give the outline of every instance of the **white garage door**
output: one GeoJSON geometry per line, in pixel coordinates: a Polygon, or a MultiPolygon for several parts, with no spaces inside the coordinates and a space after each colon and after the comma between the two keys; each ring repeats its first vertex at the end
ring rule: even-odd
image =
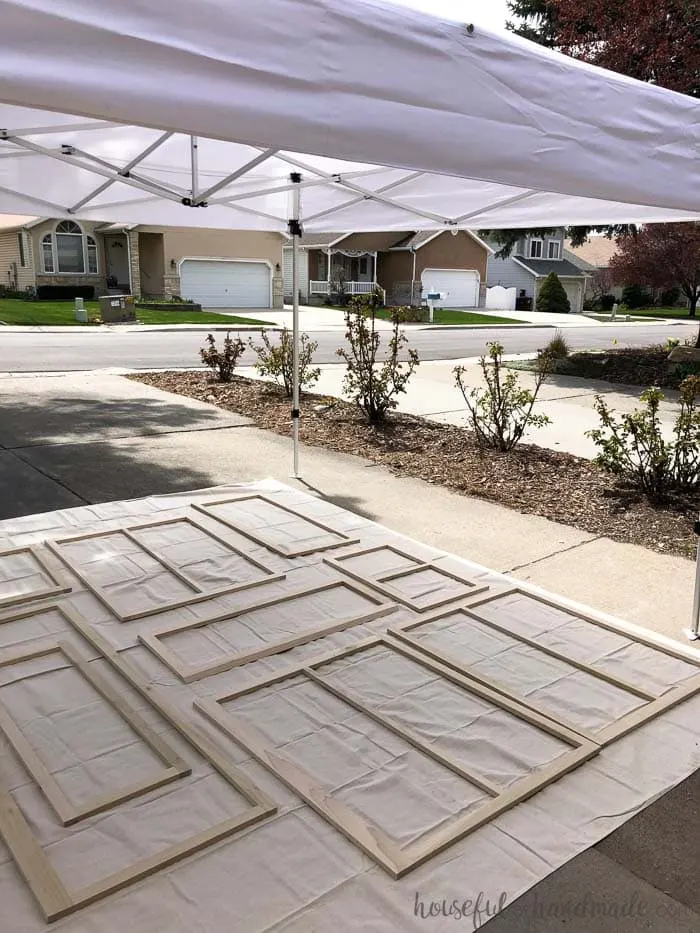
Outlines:
{"type": "Polygon", "coordinates": [[[187,259],[183,261],[180,266],[181,290],[182,297],[192,299],[209,308],[269,308],[271,304],[271,271],[266,262],[187,259]]]}
{"type": "Polygon", "coordinates": [[[582,310],[581,303],[581,284],[577,282],[568,282],[565,280],[561,280],[570,302],[571,312],[578,313],[582,310]]]}
{"type": "Polygon", "coordinates": [[[435,307],[456,308],[473,308],[478,306],[479,294],[479,275],[477,271],[466,270],[425,269],[421,275],[423,294],[424,298],[429,292],[446,293],[446,297],[441,301],[435,301],[435,307]]]}

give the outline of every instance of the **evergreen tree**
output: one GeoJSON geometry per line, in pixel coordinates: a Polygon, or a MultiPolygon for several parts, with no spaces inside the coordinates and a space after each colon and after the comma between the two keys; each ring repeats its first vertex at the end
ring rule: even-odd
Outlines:
{"type": "Polygon", "coordinates": [[[554,272],[550,272],[540,287],[536,302],[536,309],[538,312],[561,313],[569,313],[571,309],[570,303],[564,287],[559,278],[554,272]]]}
{"type": "Polygon", "coordinates": [[[509,0],[508,5],[509,13],[518,18],[519,22],[508,22],[507,28],[525,38],[548,47],[556,47],[558,34],[557,29],[557,17],[556,10],[548,0],[509,0]]]}

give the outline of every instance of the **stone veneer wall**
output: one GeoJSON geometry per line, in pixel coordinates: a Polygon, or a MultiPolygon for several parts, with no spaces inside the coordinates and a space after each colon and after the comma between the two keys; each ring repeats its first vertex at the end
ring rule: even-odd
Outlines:
{"type": "Polygon", "coordinates": [[[139,253],[139,232],[130,230],[127,234],[128,239],[130,267],[131,289],[131,293],[136,296],[140,296],[141,292],[140,258],[139,253]]]}

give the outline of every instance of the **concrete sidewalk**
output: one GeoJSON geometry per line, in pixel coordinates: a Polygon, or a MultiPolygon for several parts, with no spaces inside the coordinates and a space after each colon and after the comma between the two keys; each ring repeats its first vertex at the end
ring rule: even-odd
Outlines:
{"type": "MultiPolygon", "coordinates": [[[[610,407],[618,413],[629,412],[642,406],[639,397],[643,389],[566,376],[552,376],[541,388],[534,411],[549,416],[552,424],[526,432],[525,441],[542,447],[592,459],[598,451],[585,432],[600,426],[600,420],[594,408],[596,394],[602,396],[610,407]]],[[[460,365],[467,368],[462,380],[468,389],[484,385],[477,357],[461,360],[423,362],[417,368],[405,394],[400,397],[398,411],[416,415],[441,423],[462,427],[468,424],[469,414],[462,394],[455,384],[454,369],[460,365]]],[[[321,375],[314,392],[343,399],[344,364],[321,365],[321,375]]],[[[666,435],[670,436],[679,409],[677,391],[664,390],[665,399],[660,405],[660,419],[666,435]]],[[[533,388],[535,380],[531,372],[517,372],[521,385],[525,388],[533,388]]],[[[236,371],[249,378],[260,378],[253,367],[245,367],[236,371]]]]}
{"type": "MultiPolygon", "coordinates": [[[[169,394],[103,371],[59,376],[0,376],[0,517],[11,517],[75,505],[268,478],[290,483],[291,447],[289,439],[254,428],[248,420],[204,403],[169,394]]],[[[397,477],[382,467],[357,458],[306,446],[301,452],[303,487],[412,537],[537,584],[568,597],[679,639],[690,620],[695,566],[690,561],[617,542],[481,500],[468,498],[422,481],[397,477]]]]}
{"type": "MultiPolygon", "coordinates": [[[[396,477],[387,470],[357,458],[305,446],[301,452],[302,481],[290,481],[291,449],[290,440],[252,427],[249,421],[206,404],[165,393],[104,371],[60,376],[0,376],[0,519],[76,505],[192,489],[271,477],[305,489],[407,535],[674,638],[689,624],[695,566],[689,561],[619,543],[414,480],[396,477]]],[[[553,873],[485,926],[488,933],[637,933],[700,933],[700,897],[693,877],[700,860],[697,814],[700,806],[700,779],[691,777],[596,846],[553,873]]]]}

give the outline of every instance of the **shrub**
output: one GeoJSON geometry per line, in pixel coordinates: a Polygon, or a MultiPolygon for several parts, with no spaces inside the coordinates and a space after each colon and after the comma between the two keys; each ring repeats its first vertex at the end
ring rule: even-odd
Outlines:
{"type": "Polygon", "coordinates": [[[606,312],[611,312],[614,304],[616,303],[616,297],[612,294],[603,294],[599,300],[599,304],[601,311],[606,312]]]}
{"type": "Polygon", "coordinates": [[[671,492],[696,493],[700,487],[700,413],[697,402],[700,391],[700,376],[689,376],[680,384],[681,408],[673,428],[671,441],[664,438],[659,417],[659,406],[665,395],[656,387],[648,388],[639,396],[645,407],[623,415],[618,420],[601,397],[597,395],[595,407],[602,424],[600,428],[587,432],[600,451],[595,461],[601,468],[629,483],[644,493],[652,503],[663,503],[671,492]]]}
{"type": "Polygon", "coordinates": [[[681,298],[681,290],[679,286],[674,286],[661,292],[659,298],[659,307],[674,307],[678,306],[681,298]]]}
{"type": "MultiPolygon", "coordinates": [[[[284,390],[286,396],[291,398],[293,393],[293,335],[285,326],[280,333],[279,342],[273,345],[268,336],[267,331],[263,329],[261,333],[262,345],[255,345],[252,339],[248,342],[258,357],[254,367],[262,378],[269,377],[284,390]]],[[[310,340],[308,334],[302,333],[300,338],[299,355],[299,382],[301,388],[310,387],[317,381],[320,375],[320,369],[312,367],[313,355],[318,348],[318,343],[310,340]]]]}
{"type": "Polygon", "coordinates": [[[238,336],[234,341],[229,330],[224,339],[222,351],[217,348],[214,336],[210,332],[206,339],[208,346],[200,349],[200,355],[203,363],[209,367],[219,382],[230,383],[236,365],[239,358],[245,350],[245,343],[238,336]]]}
{"type": "Polygon", "coordinates": [[[550,272],[540,287],[536,302],[536,309],[538,312],[561,313],[569,313],[571,309],[569,300],[563,285],[558,277],[554,272],[550,272]]]}
{"type": "Polygon", "coordinates": [[[36,300],[36,293],[34,287],[29,287],[24,290],[19,290],[0,285],[0,298],[7,299],[30,300],[36,300]]]}
{"type": "Polygon", "coordinates": [[[401,323],[424,323],[429,321],[429,310],[427,307],[417,306],[413,307],[409,306],[403,306],[390,309],[390,313],[394,313],[398,314],[401,323]]]}
{"type": "Polygon", "coordinates": [[[37,299],[40,301],[51,301],[60,300],[71,301],[78,297],[88,300],[94,300],[95,296],[95,286],[61,285],[40,285],[37,289],[37,299]]]}
{"type": "Polygon", "coordinates": [[[566,359],[570,353],[570,347],[566,338],[562,332],[557,330],[554,336],[540,353],[554,360],[566,359]]]}
{"type": "Polygon", "coordinates": [[[646,291],[638,284],[624,286],[622,293],[621,302],[629,308],[632,309],[651,306],[652,302],[652,297],[650,293],[646,291]]]}
{"type": "Polygon", "coordinates": [[[465,367],[459,366],[454,369],[455,381],[463,396],[469,412],[471,424],[479,446],[493,448],[506,452],[512,450],[522,438],[527,428],[539,428],[551,422],[546,415],[532,413],[540,389],[553,367],[553,360],[544,350],[538,354],[534,390],[523,389],[515,372],[502,366],[503,346],[497,342],[489,342],[488,347],[488,359],[482,355],[480,365],[486,388],[470,388],[465,381],[465,367]]]}
{"type": "Polygon", "coordinates": [[[346,363],[344,390],[361,410],[371,425],[377,425],[385,420],[388,412],[398,406],[397,397],[406,391],[407,384],[419,362],[417,351],[407,347],[408,360],[405,364],[399,361],[399,356],[408,343],[407,337],[399,330],[402,308],[391,309],[393,327],[384,360],[378,362],[382,348],[380,334],[376,331],[376,312],[382,297],[377,293],[367,296],[356,297],[351,300],[349,309],[345,312],[346,334],[349,348],[340,348],[336,352],[346,363]]]}

